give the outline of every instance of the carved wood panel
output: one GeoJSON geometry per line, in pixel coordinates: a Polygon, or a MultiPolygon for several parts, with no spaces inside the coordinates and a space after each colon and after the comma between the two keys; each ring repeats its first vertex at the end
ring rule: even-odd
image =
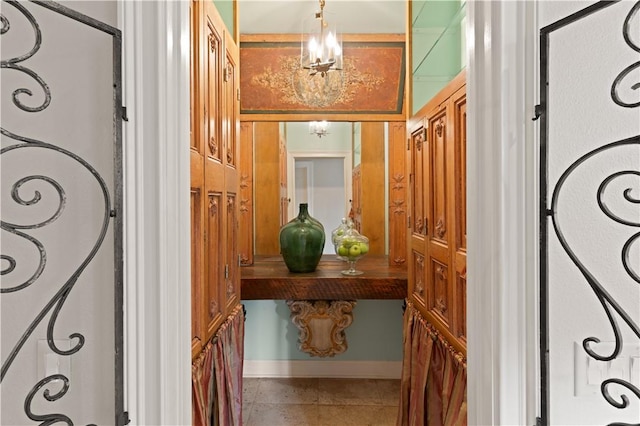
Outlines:
{"type": "Polygon", "coordinates": [[[414,302],[416,302],[419,306],[426,307],[425,277],[425,258],[423,254],[414,250],[412,252],[412,261],[410,266],[409,275],[410,286],[408,294],[412,296],[414,302]]]}
{"type": "Polygon", "coordinates": [[[205,37],[204,42],[202,71],[205,101],[204,118],[207,130],[205,139],[207,147],[207,154],[210,159],[214,159],[220,163],[223,161],[222,154],[225,148],[221,146],[222,132],[222,101],[221,103],[222,94],[220,81],[221,65],[222,59],[221,54],[223,41],[220,26],[217,24],[215,16],[211,14],[211,7],[205,5],[205,37]]]}
{"type": "Polygon", "coordinates": [[[345,352],[348,347],[345,330],[353,321],[353,310],[357,301],[337,300],[332,301],[320,300],[313,301],[307,300],[286,300],[291,312],[291,319],[293,323],[299,330],[298,343],[298,349],[312,356],[325,357],[331,357],[345,352]]]}
{"type": "Polygon", "coordinates": [[[207,196],[206,223],[204,233],[204,239],[206,246],[205,255],[206,263],[205,267],[207,272],[206,281],[204,288],[204,319],[207,331],[205,338],[205,343],[210,339],[221,322],[224,306],[223,294],[220,290],[220,283],[224,282],[224,273],[223,269],[224,255],[224,228],[223,224],[224,206],[224,199],[221,191],[213,191],[209,190],[207,196]]]}
{"type": "Polygon", "coordinates": [[[432,258],[429,267],[427,284],[427,295],[426,299],[427,307],[431,312],[440,319],[445,326],[449,328],[451,324],[450,292],[451,286],[449,278],[449,270],[447,265],[432,258]]]}
{"type": "Polygon", "coordinates": [[[239,226],[239,252],[241,265],[249,265],[253,264],[253,255],[254,251],[253,242],[253,213],[254,209],[253,200],[253,127],[252,123],[245,122],[240,124],[240,145],[239,149],[241,153],[239,170],[240,178],[240,185],[239,226]]]}
{"type": "Polygon", "coordinates": [[[426,129],[421,125],[418,128],[413,130],[411,134],[410,151],[410,169],[412,185],[411,186],[411,206],[410,223],[411,235],[421,237],[426,234],[427,226],[427,220],[424,200],[426,195],[425,188],[425,162],[424,158],[427,147],[426,129]]]}
{"type": "Polygon", "coordinates": [[[447,182],[447,168],[453,166],[452,159],[447,154],[449,141],[447,137],[446,125],[447,115],[447,109],[442,109],[428,119],[428,136],[430,143],[429,162],[428,160],[430,190],[428,195],[429,215],[431,221],[430,228],[427,232],[431,239],[435,239],[444,244],[447,244],[448,228],[448,206],[450,203],[448,199],[447,182]]]}
{"type": "Polygon", "coordinates": [[[389,196],[389,210],[388,214],[389,226],[389,260],[390,264],[399,265],[406,265],[407,251],[408,186],[406,137],[406,127],[405,123],[389,123],[389,130],[388,156],[389,172],[388,192],[389,196]]]}
{"type": "Polygon", "coordinates": [[[237,200],[237,193],[227,192],[226,213],[226,253],[227,255],[225,267],[225,297],[227,308],[227,313],[231,312],[240,299],[240,280],[239,261],[237,256],[238,250],[238,228],[237,215],[238,211],[237,200]]]}
{"type": "Polygon", "coordinates": [[[222,124],[224,128],[225,163],[228,169],[232,169],[235,173],[238,168],[238,162],[239,154],[238,150],[239,144],[239,66],[238,62],[239,54],[238,48],[233,39],[227,32],[225,32],[224,43],[225,50],[224,61],[222,65],[222,84],[224,96],[224,106],[222,124]]]}
{"type": "Polygon", "coordinates": [[[464,73],[463,72],[429,102],[411,119],[410,167],[411,172],[410,189],[411,232],[410,245],[415,260],[424,255],[424,275],[415,270],[422,266],[413,261],[409,273],[409,286],[415,290],[409,293],[410,299],[421,311],[424,317],[430,322],[460,351],[466,351],[466,149],[466,110],[464,73]],[[426,217],[423,221],[425,229],[421,232],[420,217],[426,217]],[[426,140],[426,147],[422,143],[423,133],[426,140]],[[424,295],[417,291],[424,286],[424,295]]]}

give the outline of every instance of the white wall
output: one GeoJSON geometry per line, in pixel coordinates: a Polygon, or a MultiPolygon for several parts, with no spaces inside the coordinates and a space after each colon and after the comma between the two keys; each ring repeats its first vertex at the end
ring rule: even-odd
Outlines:
{"type": "MultiPolygon", "coordinates": [[[[18,88],[32,89],[33,97],[23,94],[18,97],[29,106],[40,105],[44,101],[43,90],[27,75],[14,70],[2,69],[2,127],[14,133],[58,146],[75,153],[95,168],[107,184],[112,203],[114,194],[113,131],[113,63],[112,36],[31,3],[22,3],[34,15],[42,31],[42,47],[33,57],[22,63],[43,78],[51,92],[51,105],[41,112],[25,113],[12,104],[11,93],[18,88]]],[[[25,232],[41,242],[46,252],[45,268],[39,279],[23,290],[2,294],[0,301],[3,363],[29,325],[89,255],[98,239],[107,209],[101,189],[91,173],[78,162],[58,152],[40,148],[23,148],[2,153],[1,199],[3,222],[32,225],[51,217],[59,204],[59,196],[52,185],[40,179],[24,185],[19,192],[23,199],[30,200],[39,190],[42,200],[30,206],[21,206],[11,198],[11,190],[19,178],[32,175],[41,175],[54,179],[64,191],[66,202],[60,217],[47,226],[25,232]]],[[[60,362],[58,372],[69,377],[69,391],[56,402],[47,402],[42,395],[45,388],[55,395],[61,388],[59,380],[37,392],[30,409],[36,414],[64,413],[77,424],[113,424],[115,416],[114,373],[114,258],[113,219],[96,257],[82,272],[61,309],[52,334],[63,350],[76,345],[79,341],[68,336],[78,332],[85,337],[84,347],[71,356],[51,355],[54,363],[60,362]]],[[[2,382],[1,424],[34,424],[27,418],[23,407],[27,393],[46,373],[38,367],[45,362],[45,355],[37,352],[39,344],[52,352],[44,342],[50,312],[25,343],[2,382]]],[[[14,257],[17,262],[16,270],[2,276],[2,288],[6,289],[23,282],[34,273],[39,261],[38,251],[32,243],[2,230],[2,254],[14,257]]],[[[10,30],[2,36],[2,59],[6,60],[29,51],[35,40],[30,24],[15,8],[5,3],[1,12],[10,22],[10,30]]],[[[64,2],[68,6],[109,24],[116,23],[116,2],[64,2]]],[[[16,142],[3,136],[2,149],[16,142]]],[[[55,366],[48,374],[56,373],[55,366]]]]}
{"type": "MultiPolygon", "coordinates": [[[[309,158],[301,157],[296,160],[296,164],[303,162],[307,162],[312,164],[313,176],[312,182],[313,182],[312,198],[308,200],[309,208],[309,214],[323,224],[325,230],[326,238],[323,254],[335,254],[335,250],[330,240],[331,230],[336,228],[341,222],[346,215],[344,203],[345,195],[344,162],[343,158],[309,158]]],[[[296,206],[300,203],[305,201],[296,201],[296,206]]],[[[296,174],[299,170],[296,166],[296,174]]]]}
{"type": "MultiPolygon", "coordinates": [[[[605,144],[640,134],[639,109],[621,108],[612,101],[610,91],[614,79],[624,68],[638,60],[638,53],[630,48],[622,38],[623,21],[635,2],[626,1],[551,33],[549,57],[549,191],[553,190],[561,174],[580,156],[605,144]]],[[[640,401],[628,390],[614,386],[608,389],[613,394],[626,393],[630,398],[630,407],[622,410],[608,404],[599,390],[600,383],[608,377],[630,378],[631,355],[640,361],[640,341],[618,317],[624,339],[623,358],[616,364],[592,360],[582,348],[582,340],[594,336],[605,342],[614,342],[614,335],[604,310],[582,274],[570,261],[550,227],[549,251],[550,347],[550,396],[551,424],[581,425],[602,424],[617,421],[636,422],[640,416],[640,401]]],[[[609,220],[598,207],[595,194],[601,182],[612,173],[623,170],[640,170],[640,145],[623,147],[598,155],[577,168],[564,185],[558,201],[557,221],[570,247],[584,265],[628,313],[636,324],[640,323],[640,288],[624,270],[620,260],[622,245],[638,230],[609,220]]],[[[622,191],[629,187],[639,191],[638,176],[633,179],[621,178],[610,185],[605,200],[612,210],[628,220],[639,223],[640,215],[637,206],[623,200],[622,191]]],[[[545,25],[587,6],[589,2],[541,2],[540,7],[541,25],[545,25]]],[[[638,271],[640,254],[636,243],[630,258],[632,267],[638,271]]],[[[609,355],[613,348],[593,346],[597,353],[609,355]]],[[[640,368],[632,380],[637,387],[640,383],[640,368]]],[[[635,34],[640,26],[636,21],[635,34]]]]}

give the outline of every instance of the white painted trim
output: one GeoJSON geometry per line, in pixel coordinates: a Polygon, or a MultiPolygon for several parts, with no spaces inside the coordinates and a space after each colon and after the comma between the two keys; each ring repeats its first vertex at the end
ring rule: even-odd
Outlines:
{"type": "MultiPolygon", "coordinates": [[[[468,3],[468,93],[469,97],[468,206],[468,386],[469,424],[534,424],[535,386],[530,357],[536,353],[533,291],[535,282],[535,221],[531,219],[531,200],[536,200],[535,185],[530,179],[536,168],[532,153],[531,123],[533,100],[523,88],[534,88],[538,77],[530,72],[534,67],[518,48],[523,42],[529,47],[536,34],[529,23],[538,2],[473,2],[468,3]],[[515,157],[522,168],[507,163],[515,157]]],[[[189,329],[186,325],[190,317],[189,261],[188,203],[183,200],[188,191],[188,173],[178,139],[189,129],[184,117],[190,109],[180,94],[171,92],[170,81],[182,88],[188,83],[188,63],[185,59],[182,34],[189,29],[188,2],[132,2],[120,0],[124,47],[124,99],[131,119],[125,126],[125,225],[126,405],[135,424],[190,424],[189,329]],[[160,378],[165,376],[176,380],[171,389],[160,390],[160,378]],[[164,113],[159,113],[158,92],[175,105],[163,105],[164,113]],[[166,38],[157,36],[171,34],[170,39],[181,42],[167,47],[166,38]],[[175,160],[170,170],[159,170],[160,160],[168,165],[175,160]],[[163,186],[159,184],[162,173],[168,173],[163,186]],[[160,288],[172,293],[161,295],[160,288]]]]}
{"type": "Polygon", "coordinates": [[[535,20],[536,2],[511,2],[476,1],[468,3],[468,67],[467,71],[468,117],[467,191],[468,205],[468,283],[467,287],[468,339],[468,424],[535,424],[537,382],[536,367],[537,339],[535,313],[537,309],[536,275],[537,249],[537,181],[535,123],[531,121],[536,95],[537,82],[535,48],[537,42],[535,20]]]}
{"type": "Polygon", "coordinates": [[[314,361],[258,360],[244,360],[243,377],[267,377],[284,378],[297,377],[340,378],[401,379],[402,361],[314,361]]]}
{"type": "Polygon", "coordinates": [[[189,143],[189,27],[189,2],[134,2],[119,0],[119,23],[123,33],[123,97],[130,121],[124,124],[125,272],[125,406],[134,424],[191,424],[190,314],[189,143]]]}

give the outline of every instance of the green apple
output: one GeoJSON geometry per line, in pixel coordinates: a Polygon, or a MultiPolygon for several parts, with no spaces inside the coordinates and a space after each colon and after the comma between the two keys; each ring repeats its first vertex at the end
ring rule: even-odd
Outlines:
{"type": "Polygon", "coordinates": [[[349,249],[343,245],[342,245],[338,247],[338,252],[337,254],[341,256],[348,256],[349,252],[349,249]]]}
{"type": "Polygon", "coordinates": [[[363,242],[360,242],[359,245],[361,254],[363,255],[367,253],[369,249],[368,244],[363,242]]]}
{"type": "Polygon", "coordinates": [[[342,245],[343,245],[348,248],[352,247],[358,241],[352,238],[346,237],[342,239],[342,245]]]}
{"type": "Polygon", "coordinates": [[[361,255],[361,249],[359,244],[353,244],[349,249],[349,257],[357,257],[361,255]]]}

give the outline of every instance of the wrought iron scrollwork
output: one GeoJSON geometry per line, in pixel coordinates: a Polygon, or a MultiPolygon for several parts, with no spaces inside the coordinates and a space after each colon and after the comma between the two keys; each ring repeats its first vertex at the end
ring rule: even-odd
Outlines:
{"type": "MultiPolygon", "coordinates": [[[[640,340],[640,328],[623,308],[617,302],[599,281],[578,258],[567,242],[557,218],[557,208],[560,192],[567,178],[581,165],[591,158],[605,151],[624,146],[640,145],[640,136],[635,136],[627,139],[611,143],[592,150],[575,161],[561,176],[553,191],[551,206],[552,213],[551,217],[555,232],[561,245],[571,260],[578,268],[596,295],[606,313],[613,330],[615,338],[615,347],[611,355],[602,355],[597,353],[591,348],[591,344],[601,342],[597,337],[589,337],[583,340],[583,349],[593,358],[600,361],[610,361],[619,355],[622,344],[622,339],[619,326],[613,314],[612,309],[619,315],[640,340]]],[[[628,175],[635,175],[640,176],[639,172],[632,170],[625,170],[610,175],[600,184],[597,193],[598,204],[603,213],[617,222],[629,226],[640,227],[640,223],[626,220],[614,214],[602,200],[603,193],[611,181],[621,176],[628,175]]],[[[639,235],[635,233],[626,243],[622,250],[622,259],[625,270],[632,270],[628,262],[628,253],[630,247],[639,235]]],[[[627,188],[623,194],[627,201],[630,197],[631,188],[627,188]]]]}
{"type": "MultiPolygon", "coordinates": [[[[41,310],[33,318],[2,363],[0,382],[2,382],[16,358],[37,327],[48,317],[46,336],[48,347],[55,353],[62,356],[69,356],[80,351],[85,342],[85,336],[78,332],[71,333],[68,337],[72,342],[69,349],[61,349],[54,340],[54,331],[58,317],[68,297],[84,271],[96,255],[104,240],[109,226],[112,203],[107,185],[101,175],[91,164],[75,153],[51,143],[16,134],[6,128],[3,122],[0,133],[9,143],[3,144],[0,155],[27,149],[41,149],[67,157],[88,171],[98,185],[104,204],[99,231],[91,250],[41,310]]],[[[57,206],[51,214],[36,223],[20,224],[9,221],[4,217],[0,221],[0,228],[34,246],[39,258],[34,270],[26,280],[17,279],[21,282],[0,289],[0,293],[7,294],[19,292],[36,283],[42,275],[47,263],[47,251],[44,244],[28,232],[36,229],[45,227],[57,221],[63,214],[67,205],[66,192],[62,185],[52,177],[38,174],[34,174],[18,179],[11,187],[11,199],[20,206],[37,208],[44,205],[42,193],[37,189],[31,194],[25,194],[24,185],[28,183],[44,183],[51,187],[57,196],[57,206]]],[[[17,108],[25,112],[34,113],[42,111],[51,104],[51,90],[44,80],[36,72],[21,64],[39,51],[42,41],[42,33],[37,21],[21,2],[4,0],[9,5],[15,7],[29,23],[35,34],[35,42],[29,51],[17,57],[1,60],[0,68],[20,72],[29,76],[39,85],[44,94],[44,101],[38,106],[29,106],[22,102],[22,95],[33,96],[33,92],[26,88],[15,89],[12,93],[13,102],[17,108]]],[[[48,401],[53,402],[65,396],[70,386],[69,379],[61,374],[52,374],[38,381],[27,394],[24,404],[24,410],[29,419],[48,425],[60,423],[73,424],[70,418],[63,414],[35,414],[30,407],[37,394],[44,388],[43,397],[48,401]],[[62,386],[58,391],[52,393],[51,385],[62,386]]],[[[2,253],[0,258],[2,265],[0,272],[6,282],[6,277],[12,277],[22,265],[11,253],[2,253]]],[[[6,35],[12,27],[8,18],[3,13],[0,17],[0,35],[6,35]]],[[[55,284],[47,282],[48,287],[55,284]]]]}
{"type": "MultiPolygon", "coordinates": [[[[616,104],[623,107],[632,108],[640,106],[640,100],[628,102],[623,100],[619,93],[620,86],[631,74],[635,70],[640,69],[640,61],[638,61],[625,68],[615,79],[611,88],[611,97],[616,104]]],[[[640,41],[636,42],[631,38],[631,28],[634,19],[640,22],[640,2],[638,2],[632,7],[625,20],[623,26],[623,37],[628,46],[635,51],[640,53],[640,41]]],[[[630,89],[635,91],[640,99],[640,81],[629,84],[630,89]]]]}
{"type": "MultiPolygon", "coordinates": [[[[5,2],[15,7],[27,19],[34,31],[35,35],[35,39],[33,47],[26,53],[13,58],[1,61],[0,68],[12,69],[26,74],[35,80],[44,92],[44,100],[40,105],[34,106],[25,105],[20,99],[20,95],[24,95],[33,96],[33,92],[27,88],[19,88],[15,90],[12,95],[14,104],[19,108],[28,112],[38,112],[47,108],[51,101],[51,93],[49,87],[41,77],[32,70],[20,64],[36,54],[40,48],[42,41],[42,34],[39,25],[31,13],[18,1],[5,0],[5,2]]],[[[0,29],[0,35],[7,34],[11,27],[10,23],[5,15],[1,15],[0,22],[2,26],[0,29]]]]}
{"type": "MultiPolygon", "coordinates": [[[[579,167],[589,160],[607,151],[627,146],[640,146],[640,135],[638,135],[603,145],[583,155],[570,165],[561,175],[553,191],[549,213],[555,233],[563,249],[584,277],[600,303],[609,321],[615,340],[615,345],[611,353],[599,353],[595,348],[601,341],[598,337],[592,336],[587,337],[582,341],[584,351],[592,358],[599,361],[610,361],[616,359],[621,353],[623,341],[619,320],[621,320],[640,341],[640,328],[638,324],[585,265],[581,261],[568,243],[558,220],[558,200],[562,189],[567,179],[579,167]]],[[[634,228],[640,228],[640,221],[629,219],[614,212],[604,200],[604,196],[611,183],[620,179],[638,179],[637,188],[628,187],[621,192],[621,200],[631,204],[640,206],[640,170],[621,170],[608,175],[598,186],[596,196],[598,206],[607,218],[619,224],[634,228]]],[[[624,388],[640,400],[640,390],[634,385],[620,378],[611,378],[603,381],[601,385],[601,392],[605,399],[611,406],[621,409],[627,408],[629,404],[629,396],[622,393],[618,400],[612,396],[609,390],[614,385],[624,388]]],[[[631,249],[640,241],[640,232],[634,232],[622,245],[620,258],[623,269],[633,281],[640,283],[640,274],[637,263],[633,263],[630,257],[631,249]]],[[[623,101],[620,92],[621,85],[634,70],[640,68],[640,62],[636,62],[625,68],[615,79],[611,87],[611,98],[615,104],[627,108],[640,107],[640,102],[623,101]]],[[[640,0],[631,9],[627,15],[623,27],[623,39],[635,51],[640,52],[640,45],[631,38],[632,20],[640,18],[640,0]]],[[[640,95],[640,82],[628,85],[640,95]]],[[[609,425],[629,425],[626,423],[612,423],[609,425]]]]}

